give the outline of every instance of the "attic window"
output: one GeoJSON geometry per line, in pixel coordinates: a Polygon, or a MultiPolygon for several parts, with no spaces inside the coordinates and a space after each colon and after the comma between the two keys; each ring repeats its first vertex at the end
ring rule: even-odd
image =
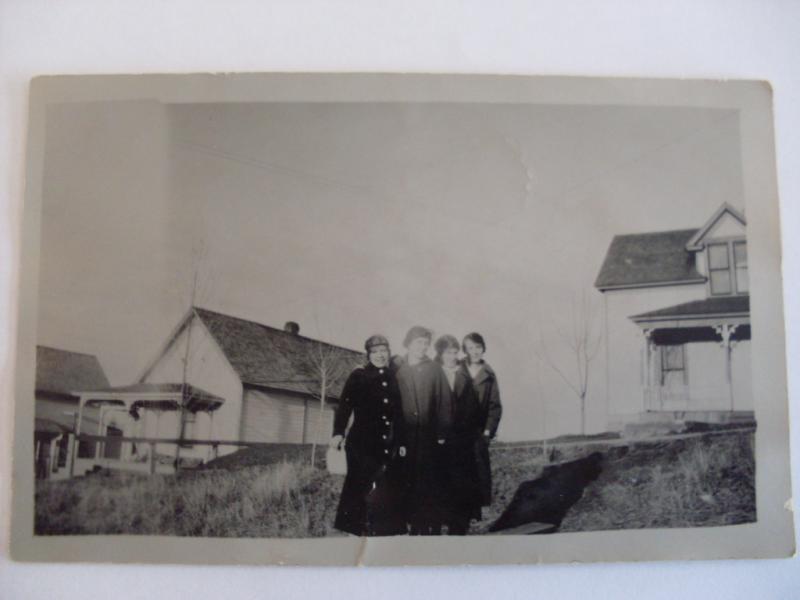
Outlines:
{"type": "Polygon", "coordinates": [[[744,294],[749,293],[749,281],[747,263],[747,251],[746,242],[742,240],[731,241],[709,244],[707,248],[708,254],[708,263],[710,290],[711,295],[721,295],[744,294]]]}

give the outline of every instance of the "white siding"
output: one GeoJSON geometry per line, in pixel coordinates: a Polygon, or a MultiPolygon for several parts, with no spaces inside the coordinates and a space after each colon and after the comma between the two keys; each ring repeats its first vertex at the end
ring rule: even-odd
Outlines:
{"type": "Polygon", "coordinates": [[[242,424],[242,439],[246,441],[280,443],[310,443],[315,435],[319,443],[324,443],[330,439],[333,415],[332,407],[326,406],[323,416],[322,425],[318,428],[319,410],[319,403],[302,399],[295,396],[279,392],[248,389],[245,393],[242,424]]]}
{"type": "Polygon", "coordinates": [[[734,410],[739,410],[750,411],[754,410],[751,363],[751,345],[749,340],[734,343],[732,350],[733,403],[734,405],[734,410]]]}
{"type": "Polygon", "coordinates": [[[718,341],[700,342],[686,344],[686,364],[689,393],[689,399],[686,410],[730,410],[730,391],[727,379],[727,371],[725,350],[718,341]]]}
{"type": "MultiPolygon", "coordinates": [[[[645,345],[642,329],[630,320],[629,316],[682,303],[705,298],[705,284],[644,289],[608,291],[604,294],[608,315],[603,363],[606,374],[606,390],[609,413],[613,415],[633,415],[643,410],[643,386],[645,378],[645,345]]],[[[686,345],[686,364],[690,398],[689,410],[730,410],[731,402],[726,372],[725,353],[719,342],[692,342],[686,345]]],[[[732,351],[732,384],[735,410],[753,410],[750,362],[750,341],[742,341],[734,344],[732,351]]],[[[658,354],[653,354],[653,360],[658,361],[658,354]]],[[[654,375],[658,366],[653,364],[654,375]]]]}
{"type": "Polygon", "coordinates": [[[311,443],[316,438],[317,443],[325,444],[329,441],[332,433],[335,407],[327,404],[321,416],[320,413],[320,402],[312,401],[307,402],[306,421],[306,442],[311,443]]]}
{"type": "Polygon", "coordinates": [[[643,411],[643,388],[645,348],[645,339],[641,328],[630,320],[630,316],[690,301],[706,298],[704,283],[689,285],[653,288],[618,290],[604,292],[607,314],[607,320],[605,330],[604,359],[606,404],[610,415],[631,415],[643,411]]]}
{"type": "Polygon", "coordinates": [[[710,229],[703,238],[703,242],[707,243],[714,238],[719,238],[739,236],[744,236],[746,231],[745,226],[741,224],[738,220],[726,212],[710,229]]]}
{"type": "MultiPolygon", "coordinates": [[[[187,379],[189,383],[219,397],[225,399],[223,405],[212,415],[213,426],[209,427],[205,416],[199,415],[193,434],[193,439],[213,439],[238,441],[242,411],[242,384],[228,361],[208,331],[199,319],[195,318],[192,324],[188,372],[187,379]]],[[[180,335],[145,378],[144,382],[161,383],[178,383],[182,382],[183,358],[185,354],[188,327],[180,335]]],[[[173,435],[177,427],[175,414],[163,413],[158,420],[158,431],[163,434],[173,435]]],[[[151,427],[155,428],[155,419],[151,427]]]]}

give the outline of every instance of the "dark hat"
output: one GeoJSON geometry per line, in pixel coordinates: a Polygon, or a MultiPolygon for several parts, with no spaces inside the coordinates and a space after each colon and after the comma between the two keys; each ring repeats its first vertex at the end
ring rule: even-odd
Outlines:
{"type": "Polygon", "coordinates": [[[377,334],[369,337],[366,341],[364,345],[366,352],[369,353],[371,348],[382,345],[387,347],[387,349],[390,347],[388,339],[382,335],[377,334]]]}

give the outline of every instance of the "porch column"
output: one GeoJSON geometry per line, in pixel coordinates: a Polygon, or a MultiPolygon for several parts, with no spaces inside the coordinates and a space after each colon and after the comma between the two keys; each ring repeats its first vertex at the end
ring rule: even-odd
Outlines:
{"type": "MultiPolygon", "coordinates": [[[[73,446],[68,454],[69,458],[68,462],[69,462],[68,470],[69,478],[74,477],[74,468],[79,446],[79,440],[75,437],[74,442],[73,446]]],[[[81,396],[79,398],[79,404],[74,427],[75,436],[79,436],[81,432],[83,409],[86,401],[85,397],[81,396]]]]}
{"type": "MultiPolygon", "coordinates": [[[[654,391],[653,380],[653,365],[654,343],[652,339],[653,329],[647,328],[643,329],[645,348],[645,371],[644,378],[645,400],[645,410],[653,408],[653,395],[654,391]]],[[[659,404],[660,402],[660,393],[659,395],[659,404]]]]}
{"type": "Polygon", "coordinates": [[[47,478],[50,478],[57,469],[58,459],[58,450],[60,443],[60,441],[64,434],[60,434],[62,435],[57,436],[51,440],[49,450],[49,456],[48,473],[47,478]]]}
{"type": "MultiPolygon", "coordinates": [[[[123,433],[123,437],[134,437],[136,432],[132,431],[134,421],[130,415],[130,407],[132,403],[132,399],[123,397],[122,400],[126,416],[125,420],[121,420],[120,423],[123,433]]],[[[131,461],[133,457],[133,442],[121,442],[120,453],[120,461],[131,461]]]]}
{"type": "Polygon", "coordinates": [[[732,334],[734,333],[738,326],[737,324],[724,323],[714,327],[715,331],[722,339],[720,344],[725,353],[726,373],[726,379],[730,403],[730,411],[733,412],[734,408],[734,397],[732,381],[732,346],[734,342],[731,339],[732,334]]]}

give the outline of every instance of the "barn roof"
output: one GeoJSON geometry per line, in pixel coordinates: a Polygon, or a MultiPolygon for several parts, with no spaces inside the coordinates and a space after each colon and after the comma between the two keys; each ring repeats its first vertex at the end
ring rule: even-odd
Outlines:
{"type": "Polygon", "coordinates": [[[76,391],[91,390],[110,386],[109,382],[97,358],[93,355],[58,349],[45,346],[37,346],[35,391],[71,395],[76,391]]]}
{"type": "Polygon", "coordinates": [[[319,352],[328,353],[341,366],[340,375],[332,382],[328,391],[332,400],[338,398],[346,376],[355,367],[364,363],[364,353],[317,340],[252,321],[239,318],[201,308],[195,308],[195,312],[209,331],[244,384],[306,394],[313,385],[309,362],[310,358],[319,352]]]}
{"type": "Polygon", "coordinates": [[[632,316],[633,320],[665,319],[687,317],[698,317],[744,315],[749,314],[749,296],[744,294],[739,296],[727,296],[709,297],[704,299],[684,303],[632,316]]]}
{"type": "Polygon", "coordinates": [[[613,238],[594,286],[603,291],[609,289],[657,285],[691,283],[701,283],[706,280],[696,269],[694,253],[687,251],[686,244],[698,232],[697,228],[658,232],[618,235],[613,238]]]}

